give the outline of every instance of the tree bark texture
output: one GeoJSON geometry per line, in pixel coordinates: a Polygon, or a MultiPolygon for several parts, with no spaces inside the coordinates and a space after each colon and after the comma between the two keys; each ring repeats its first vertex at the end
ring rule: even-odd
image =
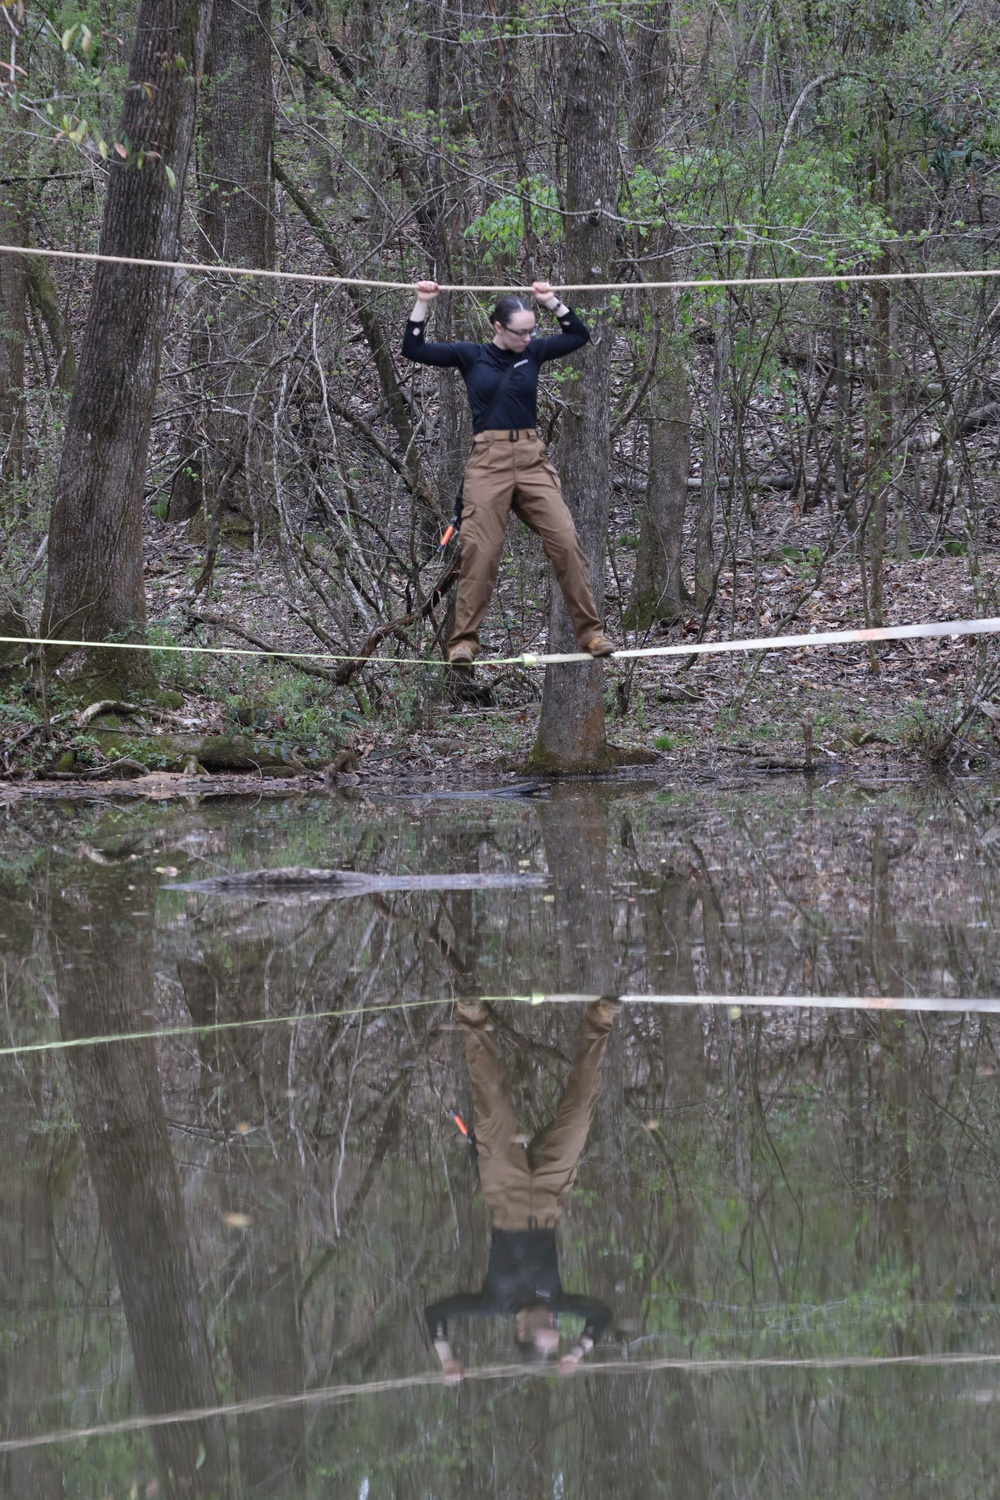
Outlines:
{"type": "MultiPolygon", "coordinates": [[[[563,79],[566,90],[566,278],[573,283],[611,281],[614,236],[612,219],[617,201],[618,150],[619,50],[616,24],[597,11],[581,18],[581,30],[566,43],[563,79]]],[[[588,562],[598,613],[602,612],[611,484],[611,338],[606,297],[579,299],[590,310],[591,344],[568,362],[573,372],[560,442],[561,477],[588,562]]],[[[535,768],[559,772],[601,772],[613,763],[605,734],[603,665],[593,662],[546,668],[539,731],[530,759],[535,768]]],[[[554,588],[549,627],[549,651],[560,652],[578,650],[562,597],[554,588]]]]}
{"type": "Polygon", "coordinates": [[[829,295],[831,312],[830,321],[830,357],[833,371],[834,404],[835,418],[831,445],[834,471],[835,501],[838,511],[845,515],[851,533],[857,531],[858,517],[850,465],[851,431],[851,384],[847,361],[847,335],[848,325],[845,294],[841,288],[831,288],[829,295]]]}
{"type": "MultiPolygon", "coordinates": [[[[329,131],[325,111],[326,96],[309,72],[302,71],[302,86],[306,117],[309,127],[309,151],[312,190],[320,206],[332,205],[338,198],[338,185],[343,191],[343,183],[337,184],[332,156],[327,146],[329,131]]],[[[302,30],[299,43],[301,51],[316,71],[320,71],[324,59],[320,39],[325,0],[291,0],[290,14],[299,19],[302,30]]],[[[363,8],[361,15],[353,14],[349,18],[363,37],[368,28],[365,24],[368,19],[363,8]]],[[[362,128],[359,122],[357,128],[360,135],[362,128]]]]}
{"type": "Polygon", "coordinates": [[[684,613],[684,593],[681,566],[691,440],[691,403],[686,367],[678,346],[671,292],[652,294],[661,299],[661,328],[655,382],[649,396],[647,490],[642,510],[631,606],[627,622],[635,629],[647,630],[657,621],[671,623],[684,613]]]}
{"type": "MultiPolygon", "coordinates": [[[[200,1408],[218,1403],[198,1285],[187,1234],[183,1201],[165,1118],[154,1043],[148,1039],[73,1048],[66,1055],[78,1118],[102,1225],[110,1245],[130,1337],[141,1405],[148,1413],[200,1408]]],[[[62,1032],[65,1039],[126,1034],[148,1028],[150,998],[154,989],[153,905],[155,876],[137,876],[132,865],[96,874],[82,886],[78,864],[61,894],[53,898],[50,943],[62,1032]]],[[[222,1421],[216,1418],[153,1427],[151,1433],[163,1494],[218,1498],[228,1492],[228,1454],[222,1421]]]]}
{"type": "MultiPolygon", "coordinates": [[[[269,493],[269,421],[260,419],[259,383],[268,363],[269,315],[261,305],[263,291],[240,280],[229,286],[215,278],[200,287],[191,355],[192,367],[202,370],[198,408],[186,421],[181,436],[181,460],[172,482],[168,519],[190,519],[204,506],[210,534],[214,536],[222,522],[244,532],[264,523],[269,493]]],[[[271,73],[271,0],[214,0],[201,108],[201,225],[213,257],[224,263],[271,269],[274,264],[273,172],[274,96],[271,73]]]]}
{"type": "MultiPolygon", "coordinates": [[[[891,340],[891,292],[889,283],[879,283],[873,289],[871,312],[872,334],[872,365],[868,407],[868,465],[866,507],[869,519],[866,529],[869,537],[871,625],[880,628],[884,620],[884,565],[889,495],[892,483],[894,438],[893,387],[894,374],[891,340]]],[[[886,253],[880,259],[879,269],[888,270],[891,263],[886,253]]]]}
{"type": "MultiPolygon", "coordinates": [[[[97,266],[52,510],[42,634],[79,640],[143,639],[146,619],[142,546],[142,507],[151,415],[157,386],[162,335],[172,282],[171,273],[150,268],[104,264],[97,266]]],[[[101,254],[160,259],[176,259],[183,190],[193,132],[204,32],[212,0],[142,0],[104,211],[100,244],[101,254]]],[[[122,688],[151,680],[146,653],[92,652],[75,655],[72,674],[122,688]]]]}
{"type": "Polygon", "coordinates": [[[62,391],[71,394],[75,384],[77,367],[72,332],[60,302],[58,289],[49,268],[49,262],[34,257],[27,260],[27,280],[29,301],[34,314],[44,325],[51,342],[55,364],[53,375],[54,383],[62,391]]]}
{"type": "Polygon", "coordinates": [[[663,136],[664,115],[670,91],[668,80],[671,58],[671,19],[673,0],[649,0],[636,13],[636,29],[628,60],[628,79],[626,87],[628,106],[628,138],[630,151],[634,157],[644,158],[660,144],[663,136]]]}
{"type": "Polygon", "coordinates": [[[712,388],[709,397],[700,496],[696,523],[695,579],[695,607],[703,612],[714,595],[716,580],[716,562],[714,540],[722,468],[725,391],[731,372],[732,338],[730,311],[725,303],[713,308],[714,339],[712,388]]]}
{"type": "MultiPolygon", "coordinates": [[[[0,516],[7,510],[21,482],[24,464],[25,424],[24,389],[25,347],[27,336],[26,298],[27,294],[27,263],[24,257],[16,255],[0,255],[0,516]]],[[[11,244],[27,244],[27,237],[23,207],[15,187],[0,184],[0,242],[11,244]]]]}

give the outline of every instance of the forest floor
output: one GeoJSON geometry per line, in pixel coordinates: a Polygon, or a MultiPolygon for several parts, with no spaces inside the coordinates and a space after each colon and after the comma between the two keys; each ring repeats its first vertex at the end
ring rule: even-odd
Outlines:
{"type": "MultiPolygon", "coordinates": [[[[189,656],[163,652],[155,659],[162,697],[147,715],[99,715],[81,727],[50,681],[48,734],[35,686],[0,675],[0,777],[66,794],[78,781],[106,794],[129,779],[135,795],[169,795],[183,781],[188,791],[244,789],[247,771],[259,790],[262,773],[232,756],[206,766],[200,744],[225,740],[264,768],[264,786],[277,794],[305,786],[405,781],[457,787],[521,774],[536,733],[543,673],[518,666],[476,669],[479,698],[459,692],[439,661],[410,667],[367,667],[346,687],[303,674],[287,663],[250,656],[189,656]]],[[[1000,649],[993,638],[963,637],[758,653],[611,662],[607,668],[607,729],[612,744],[651,757],[645,775],[672,781],[802,770],[809,724],[817,773],[917,778],[933,770],[1000,770],[1000,746],[989,709],[1000,649]],[[983,697],[987,708],[969,716],[968,705],[983,697]]],[[[757,567],[723,574],[705,640],[842,629],[864,625],[863,581],[852,550],[825,565],[817,584],[818,524],[809,516],[770,550],[758,546],[757,567]]],[[[259,554],[223,544],[209,595],[197,603],[284,650],[316,651],[318,642],[289,614],[284,574],[266,545],[259,554]]],[[[246,642],[218,626],[192,625],[186,610],[202,553],[175,528],[150,523],[146,564],[150,638],[157,643],[245,646],[246,642]]],[[[975,581],[968,556],[943,554],[885,563],[885,624],[971,618],[977,614],[975,581]]],[[[505,561],[483,644],[491,654],[543,650],[548,569],[533,540],[522,535],[505,561]]],[[[700,623],[693,617],[639,640],[615,628],[627,590],[620,547],[615,570],[609,570],[609,630],[626,646],[693,643],[700,623]]],[[[979,613],[999,613],[993,599],[999,551],[978,558],[979,613]]],[[[428,656],[429,636],[410,635],[410,651],[388,642],[399,655],[428,656]]],[[[38,617],[29,591],[28,618],[38,617]]]]}

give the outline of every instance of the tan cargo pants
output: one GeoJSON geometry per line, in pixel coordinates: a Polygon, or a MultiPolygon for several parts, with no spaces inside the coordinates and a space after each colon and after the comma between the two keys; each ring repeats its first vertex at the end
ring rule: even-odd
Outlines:
{"type": "Polygon", "coordinates": [[[583,1151],[602,1084],[602,1068],[612,1023],[591,1006],[587,1011],[582,1037],[554,1119],[525,1146],[521,1137],[510,1082],[494,1036],[484,1028],[465,1022],[467,1063],[473,1090],[473,1122],[478,1153],[480,1181],[496,1229],[553,1228],[560,1218],[583,1151]]]}
{"type": "Polygon", "coordinates": [[[603,629],[594,602],[589,570],[571,514],[562,494],[558,473],[546,457],[545,445],[534,429],[510,431],[503,429],[478,433],[465,470],[461,530],[462,553],[453,632],[448,648],[464,642],[478,650],[478,631],[492,597],[510,510],[540,537],[563,594],[578,644],[584,646],[603,629]]]}

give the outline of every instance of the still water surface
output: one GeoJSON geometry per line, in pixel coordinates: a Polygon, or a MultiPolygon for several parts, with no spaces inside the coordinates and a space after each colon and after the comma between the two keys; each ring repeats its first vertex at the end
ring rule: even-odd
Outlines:
{"type": "Polygon", "coordinates": [[[0,1150],[0,1412],[0,1495],[7,1497],[511,1497],[983,1497],[995,1494],[999,1415],[997,1018],[974,1004],[998,996],[1000,854],[993,789],[811,790],[798,784],[725,795],[568,787],[534,799],[368,799],[116,809],[21,807],[0,812],[0,1150]],[[318,886],[177,888],[288,865],[332,868],[395,878],[358,895],[318,886]],[[917,1014],[821,1004],[824,996],[967,999],[972,1009],[917,1014]],[[814,1005],[740,1005],[762,995],[813,998],[814,1005]],[[435,889],[399,889],[409,876],[436,876],[435,889]],[[597,996],[658,996],[618,1008],[597,996]],[[699,1005],[669,1003],[670,995],[716,996],[699,1005]],[[482,890],[449,876],[490,875],[482,890]],[[533,994],[591,997],[531,1004],[533,994]]]}

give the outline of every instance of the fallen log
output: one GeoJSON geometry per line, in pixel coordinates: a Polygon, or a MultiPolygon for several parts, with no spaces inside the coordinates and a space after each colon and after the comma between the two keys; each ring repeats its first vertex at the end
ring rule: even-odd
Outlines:
{"type": "Polygon", "coordinates": [[[549,882],[545,874],[507,872],[409,875],[391,876],[344,870],[302,867],[280,867],[272,869],[231,873],[190,882],[170,882],[165,889],[217,893],[276,895],[313,890],[326,896],[350,897],[398,892],[435,892],[545,888],[549,882]]]}

